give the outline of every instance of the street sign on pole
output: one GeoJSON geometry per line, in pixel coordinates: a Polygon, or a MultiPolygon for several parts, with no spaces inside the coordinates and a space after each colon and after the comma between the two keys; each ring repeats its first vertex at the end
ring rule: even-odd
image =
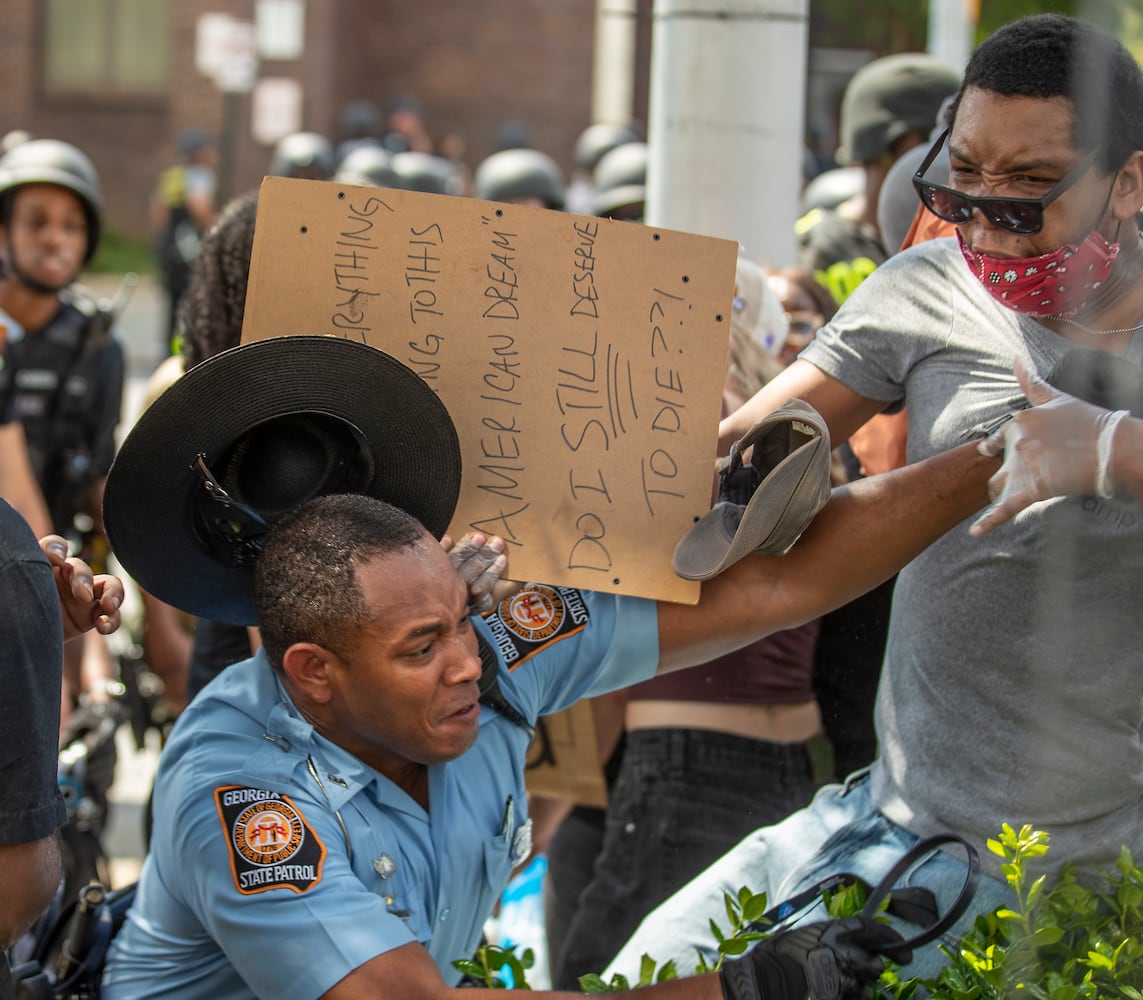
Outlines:
{"type": "Polygon", "coordinates": [[[257,76],[258,63],[255,24],[224,14],[204,14],[198,19],[196,34],[196,67],[205,75],[211,76],[221,91],[233,93],[244,93],[252,89],[257,76]]]}

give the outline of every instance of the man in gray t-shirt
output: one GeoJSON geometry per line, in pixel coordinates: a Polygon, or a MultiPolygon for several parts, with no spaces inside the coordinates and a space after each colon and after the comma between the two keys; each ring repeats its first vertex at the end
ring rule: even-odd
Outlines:
{"type": "MultiPolygon", "coordinates": [[[[979,848],[987,874],[972,907],[988,911],[1005,897],[997,860],[984,847],[1004,823],[1032,825],[1050,833],[1049,870],[1071,859],[1084,866],[1112,865],[1122,844],[1143,853],[1143,675],[1134,582],[1143,574],[1143,516],[1129,496],[1062,497],[1034,504],[984,538],[970,537],[965,521],[907,566],[898,579],[877,708],[878,758],[867,777],[823,789],[812,804],[776,826],[757,831],[649,916],[611,968],[630,973],[643,952],[689,965],[722,907],[722,890],[747,885],[777,901],[825,874],[848,870],[874,881],[920,836],[957,832],[979,848]]],[[[804,398],[823,414],[835,439],[843,439],[875,413],[907,401],[910,462],[983,434],[1024,399],[1014,368],[1017,358],[1046,378],[1070,351],[1086,347],[1143,365],[1143,252],[1136,215],[1143,207],[1143,72],[1119,42],[1093,26],[1054,13],[1022,19],[998,31],[975,52],[950,112],[951,129],[937,141],[919,176],[947,142],[952,168],[948,186],[919,184],[925,206],[957,226],[957,238],[933,241],[897,255],[869,277],[794,364],[722,425],[723,439],[731,441],[790,397],[804,398]],[[1097,86],[1077,86],[1096,65],[1107,75],[1097,86]]],[[[947,906],[963,884],[963,862],[946,854],[913,875],[947,906]]],[[[923,974],[942,959],[929,947],[910,970],[923,974]]]]}

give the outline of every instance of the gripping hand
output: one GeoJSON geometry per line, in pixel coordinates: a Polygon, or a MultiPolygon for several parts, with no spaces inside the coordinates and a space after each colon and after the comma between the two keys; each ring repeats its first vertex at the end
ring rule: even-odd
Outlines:
{"type": "MultiPolygon", "coordinates": [[[[719,974],[725,1000],[844,1000],[863,997],[866,985],[876,980],[884,966],[879,953],[891,951],[903,940],[893,928],[864,917],[850,917],[808,924],[782,933],[760,942],[743,956],[725,962],[719,974]]],[[[907,963],[912,955],[894,952],[894,958],[907,963]]]]}

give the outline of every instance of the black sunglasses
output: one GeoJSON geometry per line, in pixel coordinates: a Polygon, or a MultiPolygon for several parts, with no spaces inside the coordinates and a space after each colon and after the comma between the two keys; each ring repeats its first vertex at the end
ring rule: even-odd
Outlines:
{"type": "Polygon", "coordinates": [[[1095,161],[1101,148],[1092,149],[1052,188],[1042,198],[1005,198],[972,196],[926,179],[922,176],[932,164],[946,140],[950,130],[946,129],[937,140],[914,175],[913,184],[925,206],[937,217],[957,225],[965,224],[971,219],[974,209],[978,209],[996,227],[1018,235],[1034,235],[1042,230],[1044,209],[1076,183],[1095,161]]]}

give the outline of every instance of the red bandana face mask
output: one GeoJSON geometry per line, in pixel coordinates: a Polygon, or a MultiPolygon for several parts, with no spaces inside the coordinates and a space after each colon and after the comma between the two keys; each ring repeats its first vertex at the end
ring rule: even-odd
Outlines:
{"type": "Polygon", "coordinates": [[[1059,316],[1070,317],[1078,313],[1089,296],[1106,282],[1120,249],[1120,243],[1112,244],[1094,230],[1079,244],[1065,244],[1053,252],[1030,258],[1005,258],[975,252],[966,245],[958,231],[957,238],[963,257],[989,293],[1003,305],[1018,312],[1035,317],[1059,316]]]}

